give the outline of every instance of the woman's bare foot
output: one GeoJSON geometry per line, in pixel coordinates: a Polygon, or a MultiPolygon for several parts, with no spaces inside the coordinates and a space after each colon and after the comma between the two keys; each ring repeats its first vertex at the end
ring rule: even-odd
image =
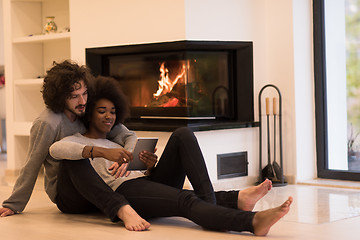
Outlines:
{"type": "Polygon", "coordinates": [[[139,216],[135,210],[129,205],[123,205],[119,210],[117,215],[124,223],[126,229],[130,231],[142,231],[147,229],[150,227],[150,223],[145,220],[139,216]]]}
{"type": "Polygon", "coordinates": [[[293,202],[293,198],[289,197],[283,204],[278,207],[258,212],[254,215],[253,222],[254,234],[258,236],[266,236],[269,231],[272,225],[273,225],[289,212],[291,203],[293,202]]]}
{"type": "Polygon", "coordinates": [[[238,198],[238,209],[245,211],[251,211],[255,208],[254,207],[258,200],[259,200],[268,193],[268,191],[272,189],[272,184],[271,180],[267,179],[260,184],[256,186],[250,187],[246,189],[239,191],[238,198]]]}

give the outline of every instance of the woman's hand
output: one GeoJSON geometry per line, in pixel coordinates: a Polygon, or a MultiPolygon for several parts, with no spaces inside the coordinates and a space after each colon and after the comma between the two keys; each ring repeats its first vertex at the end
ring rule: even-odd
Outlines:
{"type": "Polygon", "coordinates": [[[116,162],[115,162],[110,166],[109,170],[111,171],[111,175],[114,176],[115,176],[116,179],[120,177],[128,177],[130,175],[131,171],[127,171],[127,169],[128,163],[124,163],[120,165],[116,162]]]}
{"type": "MultiPolygon", "coordinates": [[[[122,148],[102,148],[104,149],[100,149],[104,152],[100,155],[106,159],[110,161],[116,162],[120,164],[127,163],[133,159],[132,153],[122,148]]],[[[97,151],[97,148],[94,148],[94,150],[96,149],[97,151]]]]}
{"type": "Polygon", "coordinates": [[[158,157],[155,153],[157,149],[155,147],[154,153],[148,152],[149,151],[144,151],[140,152],[139,156],[140,160],[144,162],[147,167],[148,170],[152,169],[155,165],[157,161],[158,157]]]}

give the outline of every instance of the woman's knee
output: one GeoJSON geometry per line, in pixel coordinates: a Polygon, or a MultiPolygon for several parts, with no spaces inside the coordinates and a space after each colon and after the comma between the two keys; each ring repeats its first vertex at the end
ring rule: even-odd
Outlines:
{"type": "Polygon", "coordinates": [[[195,136],[193,132],[190,128],[186,127],[182,127],[177,129],[173,132],[173,136],[176,136],[182,139],[186,139],[190,137],[190,138],[194,138],[195,136]]]}

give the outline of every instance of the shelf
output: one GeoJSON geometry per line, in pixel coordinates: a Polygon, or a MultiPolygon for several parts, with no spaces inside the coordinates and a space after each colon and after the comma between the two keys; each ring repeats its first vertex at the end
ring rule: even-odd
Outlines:
{"type": "Polygon", "coordinates": [[[43,3],[48,2],[52,3],[50,2],[54,0],[11,0],[11,2],[16,2],[14,3],[19,2],[21,3],[22,2],[28,3],[26,2],[31,3],[43,3]]]}
{"type": "Polygon", "coordinates": [[[194,122],[186,120],[158,120],[155,122],[151,120],[144,121],[138,120],[128,120],[125,124],[126,127],[132,130],[139,131],[167,131],[172,132],[178,128],[186,126],[196,132],[201,131],[206,131],[219,130],[241,128],[252,128],[259,127],[259,122],[226,122],[216,121],[198,122],[194,121],[194,122]]]}
{"type": "Polygon", "coordinates": [[[37,78],[33,79],[23,79],[15,80],[14,83],[16,86],[26,86],[24,87],[31,86],[38,86],[43,84],[43,82],[44,78],[37,78]]]}
{"type": "Polygon", "coordinates": [[[6,131],[8,138],[7,151],[10,169],[20,169],[24,164],[29,143],[29,139],[32,122],[43,112],[46,107],[42,98],[41,90],[46,72],[52,67],[54,62],[61,62],[67,59],[71,59],[71,34],[68,30],[70,27],[70,13],[69,4],[70,0],[2,0],[3,6],[7,9],[4,13],[4,25],[8,32],[5,36],[5,51],[6,80],[9,87],[5,89],[8,96],[6,103],[7,113],[7,126],[6,131]],[[41,34],[46,20],[46,16],[54,16],[58,29],[58,33],[46,34],[41,34]]]}
{"type": "Polygon", "coordinates": [[[65,32],[61,33],[57,33],[37,35],[28,36],[18,37],[13,39],[13,43],[38,43],[57,40],[70,39],[71,33],[69,32],[65,32]]]}
{"type": "Polygon", "coordinates": [[[40,2],[40,3],[44,1],[45,0],[10,0],[13,2],[40,2]]]}

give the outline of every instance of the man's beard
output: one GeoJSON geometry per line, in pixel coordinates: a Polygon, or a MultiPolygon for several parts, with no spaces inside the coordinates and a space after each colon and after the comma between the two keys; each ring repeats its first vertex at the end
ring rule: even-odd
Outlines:
{"type": "Polygon", "coordinates": [[[69,111],[78,117],[83,117],[85,114],[86,105],[79,105],[74,108],[77,109],[83,107],[84,107],[84,111],[82,112],[76,112],[71,109],[67,107],[68,112],[69,111]]]}

